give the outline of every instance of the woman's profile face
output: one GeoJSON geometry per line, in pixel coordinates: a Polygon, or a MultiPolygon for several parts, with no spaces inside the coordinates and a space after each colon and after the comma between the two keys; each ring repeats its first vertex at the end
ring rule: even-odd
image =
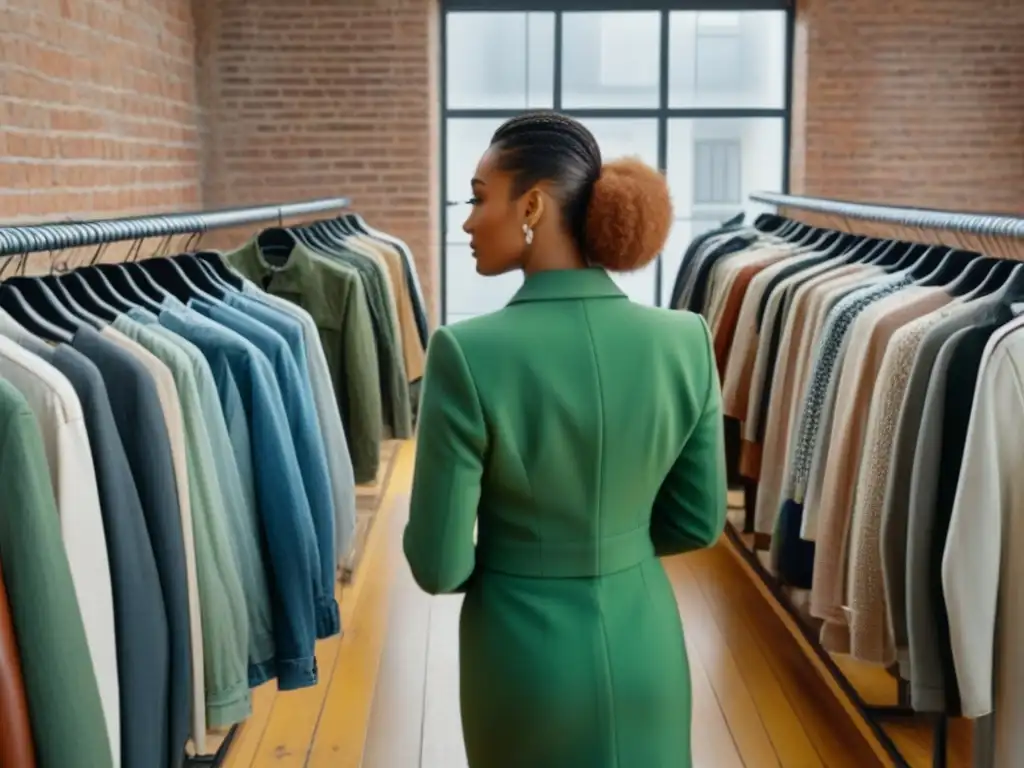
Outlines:
{"type": "Polygon", "coordinates": [[[486,276],[500,275],[520,267],[526,243],[523,228],[525,219],[522,201],[513,199],[512,175],[498,168],[496,153],[490,149],[482,156],[471,183],[473,196],[471,200],[472,211],[462,227],[470,237],[470,243],[478,274],[486,276]]]}

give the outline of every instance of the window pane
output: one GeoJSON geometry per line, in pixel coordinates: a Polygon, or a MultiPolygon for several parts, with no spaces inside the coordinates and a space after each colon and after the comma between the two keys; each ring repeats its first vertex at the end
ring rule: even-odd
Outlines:
{"type": "Polygon", "coordinates": [[[585,13],[565,13],[563,19],[562,108],[636,108],[657,107],[659,102],[660,14],[656,12],[589,12],[585,13]]]}
{"type": "Polygon", "coordinates": [[[446,123],[446,200],[456,204],[446,206],[446,241],[444,245],[445,283],[441,288],[445,291],[447,319],[452,322],[459,314],[468,316],[494,311],[505,304],[521,281],[521,277],[482,278],[476,274],[474,261],[470,253],[467,236],[462,229],[462,225],[469,213],[469,206],[465,203],[472,195],[470,181],[480,158],[489,145],[491,137],[504,120],[498,118],[482,119],[448,119],[446,123]]]}
{"type": "Polygon", "coordinates": [[[521,285],[523,280],[522,273],[517,271],[498,276],[484,277],[476,274],[475,263],[468,244],[447,244],[445,249],[446,255],[446,314],[450,321],[460,316],[472,316],[496,311],[505,305],[521,285]]]}
{"type": "Polygon", "coordinates": [[[670,119],[668,130],[668,179],[672,193],[676,219],[663,258],[662,305],[668,306],[672,285],[686,249],[692,239],[742,211],[746,211],[749,218],[771,208],[749,201],[749,195],[757,191],[782,192],[784,145],[784,120],[779,118],[670,119]]]}
{"type": "Polygon", "coordinates": [[[785,104],[786,16],[784,11],[706,12],[680,11],[670,13],[669,88],[670,106],[676,108],[783,108],[785,104]]]}
{"type": "MultiPolygon", "coordinates": [[[[591,130],[598,142],[605,162],[626,156],[636,156],[653,167],[657,167],[658,127],[657,119],[636,119],[590,118],[581,121],[591,130]]],[[[656,303],[656,266],[654,262],[638,272],[612,275],[618,285],[636,302],[651,305],[656,303]]]]}
{"type": "Polygon", "coordinates": [[[454,109],[515,108],[549,108],[553,106],[554,48],[554,13],[467,12],[446,14],[446,58],[447,106],[454,109]]]}

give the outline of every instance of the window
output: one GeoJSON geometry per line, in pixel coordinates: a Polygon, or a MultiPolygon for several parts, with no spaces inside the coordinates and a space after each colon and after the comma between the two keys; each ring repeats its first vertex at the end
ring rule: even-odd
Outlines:
{"type": "Polygon", "coordinates": [[[478,277],[462,226],[468,213],[469,179],[494,130],[506,119],[525,110],[550,107],[577,117],[594,133],[606,160],[633,154],[666,172],[677,216],[662,256],[643,270],[613,277],[636,303],[665,304],[685,249],[694,236],[745,210],[751,216],[764,209],[748,200],[753,191],[784,191],[788,107],[785,88],[789,0],[750,0],[757,10],[742,10],[740,0],[727,11],[672,11],[668,0],[635,11],[635,3],[602,1],[589,10],[582,2],[563,0],[442,0],[445,33],[442,161],[444,208],[442,219],[442,322],[451,322],[493,311],[505,304],[523,280],[518,273],[495,278],[478,277]]]}

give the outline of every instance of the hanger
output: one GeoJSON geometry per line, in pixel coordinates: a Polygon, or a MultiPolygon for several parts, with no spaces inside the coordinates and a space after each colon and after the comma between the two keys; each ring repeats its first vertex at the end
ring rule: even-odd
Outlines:
{"type": "MultiPolygon", "coordinates": [[[[139,265],[138,260],[142,245],[147,233],[139,230],[136,234],[136,240],[125,261],[118,266],[129,274],[141,291],[151,298],[162,310],[162,305],[166,298],[174,294],[152,276],[149,271],[139,265]]],[[[157,251],[162,247],[162,241],[158,246],[157,251]]]]}
{"type": "MultiPolygon", "coordinates": [[[[80,316],[83,316],[94,324],[98,322],[109,323],[118,315],[128,310],[114,296],[114,300],[119,306],[113,306],[98,294],[85,280],[79,270],[69,270],[66,263],[58,264],[51,251],[51,274],[42,280],[58,295],[62,297],[65,303],[80,316]]],[[[60,248],[72,247],[77,241],[76,230],[65,231],[65,239],[58,244],[60,248]]],[[[58,229],[62,229],[61,225],[57,225],[58,229]]]]}
{"type": "Polygon", "coordinates": [[[241,290],[244,284],[242,280],[225,264],[220,254],[212,251],[199,251],[194,254],[195,258],[208,270],[229,286],[237,290],[241,290]]]}
{"type": "MultiPolygon", "coordinates": [[[[123,263],[103,263],[99,260],[107,246],[105,241],[98,248],[90,263],[90,268],[81,271],[82,277],[96,288],[101,284],[107,285],[114,294],[124,300],[127,304],[140,306],[155,312],[160,312],[163,295],[158,290],[148,293],[141,288],[123,263]]],[[[110,225],[100,224],[101,229],[106,230],[110,225]]],[[[114,239],[115,234],[107,231],[107,235],[114,239]]],[[[135,246],[134,244],[129,249],[129,257],[135,246]]]]}
{"type": "MultiPolygon", "coordinates": [[[[61,278],[71,293],[81,302],[86,301],[83,295],[88,294],[94,302],[115,315],[129,311],[135,304],[116,290],[105,274],[95,267],[106,245],[102,242],[93,256],[83,268],[76,269],[61,278]]],[[[90,223],[82,225],[90,235],[90,239],[102,241],[106,231],[104,225],[90,223]]]]}
{"type": "MultiPolygon", "coordinates": [[[[25,297],[16,285],[4,280],[0,285],[0,306],[26,329],[49,341],[70,343],[77,328],[73,323],[69,324],[60,317],[44,317],[25,297]]],[[[27,265],[28,251],[35,245],[21,232],[11,233],[11,242],[24,250],[17,264],[18,257],[9,257],[0,268],[1,277],[9,264],[13,264],[14,279],[18,279],[19,273],[23,275],[27,265]]]]}
{"type": "Polygon", "coordinates": [[[185,245],[184,252],[170,257],[171,261],[181,270],[187,280],[197,287],[199,291],[216,299],[224,297],[224,288],[222,282],[212,279],[192,250],[194,243],[198,241],[198,233],[192,233],[185,245]]]}
{"type": "Polygon", "coordinates": [[[136,266],[141,269],[159,285],[182,302],[186,302],[192,298],[201,298],[216,301],[216,299],[200,288],[194,283],[175,260],[167,257],[166,251],[174,235],[166,235],[160,242],[154,252],[149,258],[136,262],[136,266]]]}
{"type": "Polygon", "coordinates": [[[924,267],[920,264],[911,272],[911,276],[916,278],[919,285],[926,287],[936,287],[949,285],[956,279],[960,277],[965,278],[976,260],[983,258],[978,253],[956,249],[950,249],[930,272],[926,272],[924,267]]]}
{"type": "Polygon", "coordinates": [[[257,246],[266,262],[273,267],[282,268],[288,264],[292,252],[299,241],[295,233],[290,229],[279,226],[265,229],[257,235],[257,246]]]}

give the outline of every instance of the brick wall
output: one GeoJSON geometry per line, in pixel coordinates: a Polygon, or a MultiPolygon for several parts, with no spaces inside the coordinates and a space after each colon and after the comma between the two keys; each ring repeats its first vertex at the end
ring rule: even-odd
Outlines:
{"type": "Polygon", "coordinates": [[[862,201],[1024,214],[1024,1],[1008,0],[797,0],[791,181],[792,192],[862,201]]]}
{"type": "Polygon", "coordinates": [[[204,195],[207,205],[242,204],[335,195],[351,196],[356,208],[370,224],[406,239],[416,257],[425,292],[433,299],[437,284],[437,146],[436,36],[438,8],[435,0],[222,0],[196,4],[200,95],[207,108],[204,135],[204,195]]]}
{"type": "Polygon", "coordinates": [[[6,221],[82,217],[194,207],[200,203],[198,109],[195,90],[193,22],[189,0],[5,0],[0,6],[0,218],[6,221]]]}

